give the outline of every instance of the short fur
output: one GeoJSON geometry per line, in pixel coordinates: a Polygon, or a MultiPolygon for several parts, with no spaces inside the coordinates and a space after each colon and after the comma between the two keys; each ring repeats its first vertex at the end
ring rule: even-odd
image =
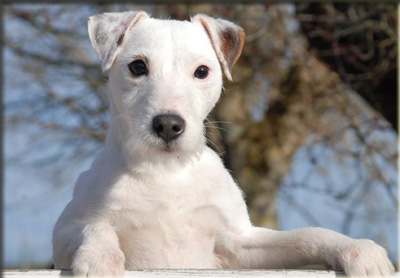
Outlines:
{"type": "Polygon", "coordinates": [[[240,55],[244,41],[244,30],[230,22],[201,15],[194,16],[191,22],[153,19],[143,12],[97,14],[89,19],[89,35],[94,48],[100,57],[103,71],[109,76],[108,91],[111,114],[111,121],[104,149],[95,160],[90,169],[81,174],[76,184],[72,199],[56,223],[53,235],[53,257],[56,268],[72,268],[76,276],[122,276],[125,269],[158,268],[292,268],[308,264],[324,264],[353,276],[386,276],[394,271],[384,249],[369,240],[356,240],[335,232],[320,228],[307,228],[290,231],[278,231],[255,227],[251,224],[241,191],[225,168],[219,156],[206,146],[203,122],[219,98],[222,86],[222,71],[230,80],[232,67],[240,55]],[[185,121],[184,132],[174,140],[166,141],[155,133],[152,124],[154,117],[162,114],[177,115],[185,121]],[[128,66],[133,60],[142,60],[146,65],[149,72],[138,77],[131,73],[128,66]],[[203,65],[209,69],[209,75],[202,79],[195,76],[196,69],[203,65]]]}

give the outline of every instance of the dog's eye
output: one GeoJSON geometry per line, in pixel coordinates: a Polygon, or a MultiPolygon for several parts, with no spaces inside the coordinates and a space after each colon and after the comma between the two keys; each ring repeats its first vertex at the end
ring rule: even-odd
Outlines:
{"type": "Polygon", "coordinates": [[[142,60],[136,60],[132,62],[128,65],[128,67],[133,76],[137,77],[138,76],[144,75],[148,73],[148,70],[146,65],[144,61],[142,60]]]}
{"type": "Polygon", "coordinates": [[[194,73],[194,76],[199,79],[205,79],[208,75],[209,74],[209,70],[206,66],[202,65],[203,66],[199,66],[194,73]]]}

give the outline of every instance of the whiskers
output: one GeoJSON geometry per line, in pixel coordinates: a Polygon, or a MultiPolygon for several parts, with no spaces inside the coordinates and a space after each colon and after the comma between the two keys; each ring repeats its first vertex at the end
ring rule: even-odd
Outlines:
{"type": "MultiPolygon", "coordinates": [[[[207,129],[211,129],[212,130],[218,135],[219,139],[220,142],[224,142],[224,139],[220,131],[222,131],[227,133],[231,132],[229,130],[220,126],[221,124],[228,125],[226,124],[231,124],[231,122],[223,121],[211,121],[207,119],[206,119],[204,123],[204,127],[207,129]]],[[[209,138],[209,136],[206,136],[206,141],[209,146],[214,147],[212,148],[218,152],[218,153],[222,155],[225,152],[221,150],[216,143],[209,138]]]]}

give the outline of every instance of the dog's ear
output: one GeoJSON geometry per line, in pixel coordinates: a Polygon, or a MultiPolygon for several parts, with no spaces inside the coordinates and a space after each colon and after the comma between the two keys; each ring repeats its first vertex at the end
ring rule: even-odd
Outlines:
{"type": "Polygon", "coordinates": [[[126,32],[132,28],[138,21],[150,17],[144,12],[126,12],[122,13],[106,13],[95,15],[89,18],[88,27],[89,37],[93,47],[97,53],[101,61],[102,71],[105,72],[110,69],[116,57],[118,48],[122,44],[126,32]]]}
{"type": "Polygon", "coordinates": [[[191,19],[192,22],[199,22],[204,28],[206,32],[210,39],[214,49],[221,64],[224,72],[228,79],[233,80],[231,75],[233,66],[236,62],[241,54],[242,50],[244,44],[245,36],[243,29],[231,22],[221,19],[215,19],[206,15],[202,14],[198,14],[191,19]]]}

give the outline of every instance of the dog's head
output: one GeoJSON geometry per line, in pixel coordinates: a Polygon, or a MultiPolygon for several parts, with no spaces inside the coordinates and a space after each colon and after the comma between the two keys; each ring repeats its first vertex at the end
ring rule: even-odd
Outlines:
{"type": "Polygon", "coordinates": [[[231,80],[231,70],[240,55],[244,41],[244,33],[242,29],[231,22],[198,14],[189,21],[162,20],[150,18],[145,12],[127,12],[125,13],[107,13],[93,16],[89,20],[89,35],[93,46],[100,58],[103,72],[107,73],[109,77],[108,90],[112,115],[110,128],[113,136],[132,153],[150,155],[148,151],[164,154],[174,154],[195,153],[202,150],[205,144],[204,127],[202,123],[219,98],[222,86],[222,71],[231,80]]]}

